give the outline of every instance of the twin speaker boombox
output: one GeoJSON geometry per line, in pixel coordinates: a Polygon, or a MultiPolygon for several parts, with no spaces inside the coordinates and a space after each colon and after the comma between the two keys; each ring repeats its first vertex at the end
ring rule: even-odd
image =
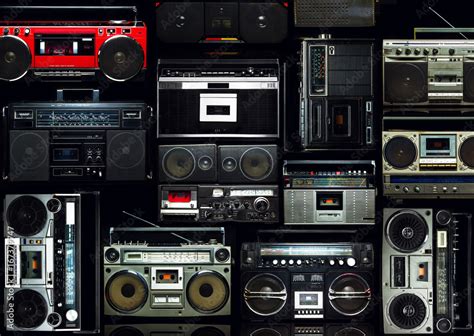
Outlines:
{"type": "Polygon", "coordinates": [[[288,3],[280,0],[260,1],[256,0],[250,1],[228,1],[224,2],[212,1],[198,1],[188,2],[168,0],[156,3],[157,28],[158,39],[166,43],[192,43],[207,42],[214,43],[218,42],[231,43],[245,42],[250,43],[280,43],[286,38],[288,29],[288,3]]]}
{"type": "Polygon", "coordinates": [[[385,40],[383,44],[384,78],[384,104],[388,106],[406,106],[441,105],[474,105],[474,99],[474,43],[470,40],[385,40]]]}
{"type": "Polygon", "coordinates": [[[471,298],[471,240],[472,236],[471,221],[471,214],[453,212],[446,210],[420,209],[385,209],[382,262],[382,275],[384,330],[385,334],[446,334],[461,330],[472,330],[471,298]]]}
{"type": "Polygon", "coordinates": [[[294,0],[295,27],[317,28],[328,27],[369,27],[375,25],[375,0],[340,0],[336,1],[332,0],[294,0]]]}
{"type": "MultiPolygon", "coordinates": [[[[173,317],[230,316],[231,276],[231,267],[232,261],[230,247],[226,246],[215,239],[211,239],[206,243],[183,238],[184,242],[174,245],[167,244],[161,245],[144,242],[121,241],[112,243],[104,248],[104,311],[107,316],[173,317]]],[[[201,228],[189,228],[189,232],[198,232],[201,228]]],[[[148,239],[152,239],[152,235],[148,233],[148,239]]],[[[183,237],[175,233],[171,233],[176,236],[183,237]]]]}
{"type": "Polygon", "coordinates": [[[3,34],[0,38],[0,80],[13,81],[20,79],[30,72],[35,76],[45,79],[70,80],[82,80],[100,73],[110,80],[122,82],[135,77],[147,67],[146,59],[147,45],[147,32],[145,24],[141,22],[118,21],[96,22],[66,22],[54,21],[50,22],[42,21],[20,22],[0,22],[0,29],[3,34]]]}
{"type": "Polygon", "coordinates": [[[333,149],[346,149],[369,148],[374,145],[374,89],[373,85],[374,77],[373,62],[374,42],[369,40],[345,39],[333,39],[329,36],[322,35],[319,39],[305,39],[302,43],[302,66],[301,71],[299,132],[301,140],[301,145],[304,150],[333,149]]]}
{"type": "Polygon", "coordinates": [[[57,101],[51,103],[39,102],[15,103],[10,105],[4,111],[8,132],[8,152],[9,169],[8,176],[11,181],[107,181],[146,180],[149,166],[147,159],[148,134],[150,110],[145,103],[117,102],[100,102],[82,103],[57,101]]]}
{"type": "Polygon", "coordinates": [[[346,324],[325,324],[293,323],[287,324],[275,322],[268,323],[251,323],[243,324],[240,336],[262,336],[266,335],[277,336],[374,336],[373,327],[367,324],[354,322],[346,324]]]}
{"type": "Polygon", "coordinates": [[[316,320],[367,320],[371,314],[374,259],[373,245],[363,243],[310,243],[302,244],[290,243],[243,243],[241,251],[242,312],[245,319],[255,321],[283,321],[297,320],[301,321],[316,320]]]}
{"type": "Polygon", "coordinates": [[[432,197],[455,198],[468,197],[474,195],[474,133],[470,129],[470,125],[474,119],[470,117],[449,117],[433,116],[429,117],[384,117],[383,148],[383,163],[384,195],[399,198],[419,197],[432,198],[432,197]],[[448,128],[452,131],[444,131],[448,128]]]}
{"type": "Polygon", "coordinates": [[[164,335],[195,336],[231,336],[231,328],[227,325],[208,325],[193,323],[189,323],[187,324],[145,324],[123,325],[106,325],[104,329],[105,331],[105,336],[149,336],[164,335]]]}
{"type": "Polygon", "coordinates": [[[375,225],[375,201],[376,197],[375,176],[375,161],[285,161],[283,170],[284,186],[284,195],[285,225],[375,225]]]}
{"type": "Polygon", "coordinates": [[[280,86],[280,68],[278,60],[224,60],[220,59],[204,60],[162,60],[158,60],[158,103],[159,111],[158,136],[164,138],[190,137],[201,138],[215,137],[254,138],[277,138],[279,134],[280,86]]]}
{"type": "MultiPolygon", "coordinates": [[[[86,208],[89,214],[95,212],[96,200],[82,204],[84,195],[76,194],[37,194],[35,195],[6,195],[4,219],[5,265],[4,308],[5,328],[9,331],[19,332],[24,331],[38,332],[98,330],[98,315],[93,314],[99,306],[98,295],[99,289],[94,287],[97,283],[98,269],[88,266],[87,258],[92,255],[82,249],[83,222],[89,222],[95,229],[98,219],[82,211],[86,208]],[[85,307],[85,300],[94,307],[85,307]],[[87,273],[87,280],[82,276],[87,273]]],[[[92,229],[88,228],[87,235],[94,238],[92,229]]],[[[91,242],[90,246],[98,245],[91,242]]]]}

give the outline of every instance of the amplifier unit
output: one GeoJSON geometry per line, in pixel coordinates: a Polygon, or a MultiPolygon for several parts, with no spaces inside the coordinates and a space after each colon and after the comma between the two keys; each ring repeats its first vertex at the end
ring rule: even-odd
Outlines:
{"type": "Polygon", "coordinates": [[[340,225],[375,224],[375,200],[376,196],[375,177],[375,162],[371,161],[285,161],[283,170],[284,180],[284,195],[285,225],[340,225]]]}
{"type": "Polygon", "coordinates": [[[471,214],[459,213],[444,210],[422,209],[384,209],[384,228],[382,262],[382,275],[384,330],[385,334],[442,334],[453,333],[457,330],[472,330],[471,301],[471,240],[472,236],[471,221],[471,214]]]}
{"type": "Polygon", "coordinates": [[[94,76],[98,73],[113,81],[126,81],[138,75],[142,70],[146,69],[147,35],[145,24],[141,22],[115,21],[99,22],[48,22],[44,21],[20,22],[0,22],[0,26],[3,36],[0,36],[0,80],[11,81],[20,79],[30,71],[35,76],[47,79],[69,80],[73,79],[82,80],[87,77],[94,76]]]}
{"type": "Polygon", "coordinates": [[[221,222],[225,221],[236,222],[250,222],[277,223],[279,220],[279,190],[277,185],[240,185],[236,186],[224,185],[159,185],[159,197],[160,221],[182,222],[186,221],[209,222],[221,222]]]}
{"type": "Polygon", "coordinates": [[[261,1],[228,1],[224,2],[210,1],[198,1],[192,2],[167,0],[157,3],[156,11],[157,23],[157,34],[159,39],[166,43],[190,43],[209,42],[214,43],[218,42],[231,43],[241,42],[254,43],[280,43],[286,38],[288,29],[288,3],[279,0],[261,1]]]}
{"type": "Polygon", "coordinates": [[[279,134],[280,86],[280,73],[278,60],[159,60],[158,67],[158,100],[159,114],[158,137],[183,137],[206,138],[210,137],[259,138],[277,138],[279,134]]]}
{"type": "Polygon", "coordinates": [[[317,28],[322,27],[369,27],[375,25],[375,0],[340,0],[336,1],[332,0],[294,0],[295,22],[295,27],[302,27],[317,28]]]}
{"type": "Polygon", "coordinates": [[[14,181],[66,181],[70,180],[81,181],[106,181],[145,180],[148,168],[147,157],[147,133],[150,111],[145,103],[106,102],[80,103],[59,102],[55,103],[31,102],[10,104],[4,112],[4,116],[7,120],[9,139],[9,180],[14,181]]]}
{"type": "MultiPolygon", "coordinates": [[[[82,199],[89,196],[78,194],[33,194],[29,195],[6,195],[5,200],[4,227],[5,257],[4,314],[6,330],[16,332],[64,332],[98,330],[99,312],[95,309],[100,306],[98,300],[99,289],[90,284],[97,284],[98,269],[88,266],[87,256],[95,261],[94,255],[98,255],[98,250],[87,251],[82,248],[82,221],[86,221],[94,228],[98,227],[96,194],[92,194],[92,203],[82,199]],[[88,284],[84,284],[83,272],[87,273],[88,284]],[[92,306],[85,309],[86,303],[92,306]]],[[[98,239],[98,234],[88,227],[87,234],[94,239],[98,239]]],[[[94,246],[99,244],[89,243],[94,246]]]]}
{"type": "Polygon", "coordinates": [[[372,300],[372,279],[374,251],[371,244],[347,243],[282,244],[278,243],[243,243],[241,251],[242,312],[245,319],[260,321],[277,320],[275,321],[296,320],[304,321],[309,319],[320,320],[361,320],[369,318],[372,300]]]}
{"type": "Polygon", "coordinates": [[[105,331],[105,336],[148,336],[164,335],[195,336],[231,336],[231,328],[227,325],[210,325],[191,323],[186,324],[144,324],[122,325],[105,325],[104,329],[105,331]]]}
{"type": "Polygon", "coordinates": [[[474,42],[469,40],[385,40],[383,44],[384,54],[384,104],[388,106],[396,105],[405,106],[438,105],[474,105],[474,86],[473,81],[474,77],[474,42]]]}
{"type": "Polygon", "coordinates": [[[383,161],[384,195],[401,198],[416,197],[450,197],[455,198],[468,197],[474,194],[474,133],[465,128],[467,124],[473,121],[472,117],[446,118],[433,116],[429,118],[423,117],[392,117],[384,119],[383,146],[383,161]],[[411,130],[414,128],[424,128],[424,130],[411,130]],[[444,131],[440,129],[452,129],[452,131],[444,131]],[[405,124],[405,129],[400,127],[405,124]]]}
{"type": "Polygon", "coordinates": [[[301,146],[306,150],[331,149],[344,149],[369,148],[374,145],[374,116],[373,59],[374,41],[367,40],[333,39],[329,36],[322,36],[318,39],[305,39],[302,43],[302,60],[300,92],[300,111],[299,130],[301,141],[301,146]]]}

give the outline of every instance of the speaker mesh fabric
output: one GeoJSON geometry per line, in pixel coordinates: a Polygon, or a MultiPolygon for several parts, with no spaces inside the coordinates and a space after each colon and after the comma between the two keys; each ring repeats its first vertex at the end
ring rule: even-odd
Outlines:
{"type": "Polygon", "coordinates": [[[145,179],[146,161],[146,131],[139,130],[141,131],[107,131],[107,180],[141,180],[145,179]]]}
{"type": "Polygon", "coordinates": [[[48,179],[49,175],[49,131],[16,131],[12,130],[10,133],[10,171],[9,176],[11,181],[44,181],[48,179]]]}

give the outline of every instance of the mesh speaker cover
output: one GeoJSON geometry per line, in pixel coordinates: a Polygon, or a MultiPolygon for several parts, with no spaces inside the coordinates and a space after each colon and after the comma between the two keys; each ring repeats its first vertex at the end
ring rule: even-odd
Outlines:
{"type": "Polygon", "coordinates": [[[98,58],[99,66],[104,75],[110,79],[116,81],[125,81],[134,77],[140,72],[144,64],[144,51],[137,41],[132,38],[125,36],[117,36],[109,39],[100,47],[98,58]]]}
{"type": "Polygon", "coordinates": [[[461,144],[460,151],[460,158],[464,164],[470,168],[474,168],[474,137],[471,137],[467,139],[461,144]]]}
{"type": "Polygon", "coordinates": [[[0,36],[0,79],[3,80],[12,81],[23,77],[27,72],[31,63],[31,54],[28,45],[24,41],[17,37],[13,36],[0,36]]]}
{"type": "Polygon", "coordinates": [[[273,159],[269,152],[264,149],[260,148],[251,148],[245,152],[242,156],[240,160],[240,165],[242,172],[246,178],[251,180],[256,181],[262,180],[268,177],[271,173],[273,169],[273,159]]]}
{"type": "Polygon", "coordinates": [[[240,28],[241,38],[248,43],[278,43],[284,40],[287,35],[288,25],[288,11],[280,2],[250,2],[252,3],[240,2],[240,28]]]}
{"type": "Polygon", "coordinates": [[[298,27],[353,27],[374,26],[375,22],[374,9],[374,0],[295,0],[295,25],[298,27]]]}
{"type": "Polygon", "coordinates": [[[463,81],[464,95],[464,100],[468,102],[474,102],[474,62],[464,62],[464,77],[463,81]]]}
{"type": "Polygon", "coordinates": [[[20,131],[10,131],[10,174],[12,180],[38,180],[47,179],[48,171],[49,147],[47,142],[49,136],[47,131],[30,132],[20,131]]]}
{"type": "Polygon", "coordinates": [[[411,211],[402,211],[395,214],[389,219],[387,227],[387,236],[393,247],[398,250],[406,253],[413,252],[421,248],[426,241],[429,231],[426,221],[418,213],[411,211]]]}
{"type": "Polygon", "coordinates": [[[427,76],[428,70],[428,66],[426,62],[421,63],[397,62],[393,62],[389,63],[385,63],[384,86],[385,84],[385,100],[389,103],[420,103],[428,101],[428,80],[427,76]]]}
{"type": "Polygon", "coordinates": [[[131,327],[120,327],[112,332],[110,335],[111,336],[144,336],[144,334],[140,331],[135,328],[131,327]]]}
{"type": "Polygon", "coordinates": [[[391,303],[389,307],[389,312],[390,318],[394,324],[398,327],[402,329],[408,330],[417,328],[422,324],[425,319],[427,312],[426,306],[422,299],[417,296],[413,294],[403,294],[396,297],[391,303]]]}
{"type": "Polygon", "coordinates": [[[166,43],[195,43],[200,41],[204,36],[204,2],[164,2],[156,8],[157,30],[158,39],[166,43]]]}
{"type": "Polygon", "coordinates": [[[385,144],[383,152],[386,161],[393,167],[399,169],[403,169],[409,167],[416,160],[417,150],[415,144],[409,139],[405,137],[401,136],[397,136],[392,138],[385,144]]]}
{"type": "Polygon", "coordinates": [[[334,280],[329,289],[329,298],[331,306],[339,313],[346,316],[354,316],[363,312],[368,306],[371,300],[371,289],[368,284],[360,275],[354,274],[343,274],[334,280]]]}
{"type": "Polygon", "coordinates": [[[201,271],[192,277],[187,286],[187,298],[191,306],[196,310],[202,313],[207,314],[215,313],[224,307],[227,302],[230,295],[229,288],[226,280],[219,273],[212,271],[201,271]]]}
{"type": "MultiPolygon", "coordinates": [[[[194,156],[191,151],[185,148],[181,147],[176,147],[167,152],[164,156],[162,160],[162,168],[166,175],[172,179],[177,180],[183,180],[190,177],[193,173],[196,165],[196,161],[194,156]]],[[[199,163],[201,167],[205,163],[200,161],[199,163]]]]}
{"type": "Polygon", "coordinates": [[[144,140],[144,135],[143,131],[132,132],[110,131],[108,135],[107,160],[109,165],[119,170],[131,172],[131,170],[138,169],[143,166],[146,153],[146,148],[144,140]]]}
{"type": "Polygon", "coordinates": [[[14,295],[14,325],[19,328],[24,329],[33,329],[38,327],[43,324],[47,316],[48,310],[48,306],[46,301],[41,294],[32,290],[27,289],[18,291],[14,295]]]}
{"type": "Polygon", "coordinates": [[[107,283],[105,294],[108,302],[114,309],[122,313],[132,313],[140,309],[146,303],[148,296],[148,287],[146,281],[137,273],[130,271],[121,271],[112,276],[107,283]]]}
{"type": "Polygon", "coordinates": [[[244,300],[248,308],[257,315],[264,316],[268,316],[276,314],[285,306],[287,298],[287,290],[285,285],[280,278],[272,274],[266,273],[257,275],[250,279],[245,286],[244,291],[244,300]]]}
{"type": "Polygon", "coordinates": [[[22,236],[32,236],[37,234],[45,227],[47,218],[47,210],[43,203],[38,198],[30,196],[21,196],[12,201],[7,210],[7,217],[8,225],[12,227],[16,234],[22,236]]]}

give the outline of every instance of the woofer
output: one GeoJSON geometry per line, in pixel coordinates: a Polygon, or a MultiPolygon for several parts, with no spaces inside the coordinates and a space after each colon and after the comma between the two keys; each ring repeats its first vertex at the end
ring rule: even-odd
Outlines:
{"type": "Polygon", "coordinates": [[[288,294],[286,286],[280,278],[272,274],[264,273],[255,276],[248,281],[245,286],[243,295],[246,306],[254,313],[260,316],[269,316],[277,314],[286,304],[288,294]]]}
{"type": "Polygon", "coordinates": [[[470,168],[474,168],[474,137],[468,137],[461,145],[459,151],[460,158],[463,163],[470,168]]]}
{"type": "Polygon", "coordinates": [[[142,332],[135,328],[127,326],[128,327],[121,327],[113,331],[110,335],[111,336],[144,336],[144,334],[142,332]]]}
{"type": "Polygon", "coordinates": [[[181,147],[177,147],[172,149],[165,154],[162,160],[162,166],[163,170],[168,177],[174,180],[184,180],[190,177],[193,173],[196,165],[196,161],[194,156],[191,151],[185,148],[181,147]]]}
{"type": "Polygon", "coordinates": [[[13,81],[21,78],[27,73],[31,64],[31,54],[28,45],[21,39],[15,36],[0,36],[0,80],[13,81]]]}
{"type": "Polygon", "coordinates": [[[271,173],[273,169],[273,159],[270,153],[266,150],[262,148],[256,147],[247,150],[242,156],[240,160],[240,164],[241,170],[244,176],[249,179],[255,181],[259,181],[264,179],[268,177],[271,173]]]}
{"type": "Polygon", "coordinates": [[[8,225],[13,228],[15,234],[26,237],[36,235],[45,227],[47,220],[47,210],[44,204],[38,198],[31,196],[20,196],[11,202],[7,209],[7,217],[8,225]]]}
{"type": "Polygon", "coordinates": [[[33,290],[26,289],[18,291],[14,295],[14,325],[19,328],[24,329],[32,329],[37,328],[46,321],[48,310],[48,303],[42,295],[33,290]]]}
{"type": "Polygon", "coordinates": [[[204,327],[203,327],[196,330],[190,335],[192,336],[226,336],[223,331],[220,330],[216,328],[208,326],[204,327]]]}
{"type": "Polygon", "coordinates": [[[367,334],[363,331],[359,329],[352,327],[346,327],[341,330],[337,331],[334,335],[335,336],[367,336],[367,334]]]}
{"type": "Polygon", "coordinates": [[[370,287],[366,280],[359,275],[350,273],[346,274],[342,274],[335,279],[330,286],[328,295],[330,304],[334,310],[345,316],[355,316],[360,314],[369,306],[372,296],[370,287]]]}
{"type": "Polygon", "coordinates": [[[108,281],[105,292],[107,302],[109,303],[112,308],[122,313],[129,314],[137,311],[144,306],[148,298],[148,286],[144,278],[136,272],[130,271],[120,271],[113,275],[108,281]]]}
{"type": "Polygon", "coordinates": [[[409,253],[413,252],[421,248],[427,240],[429,231],[428,225],[423,217],[420,216],[417,212],[409,210],[405,210],[394,214],[389,220],[386,229],[386,235],[391,245],[400,252],[409,253]]]}
{"type": "Polygon", "coordinates": [[[408,167],[416,161],[417,151],[415,144],[411,140],[406,137],[402,136],[395,136],[386,143],[384,147],[383,154],[388,164],[397,169],[403,169],[408,167]]]}
{"type": "Polygon", "coordinates": [[[405,62],[393,62],[389,63],[385,63],[385,77],[384,81],[385,85],[385,100],[389,103],[420,103],[428,101],[428,80],[427,76],[428,70],[428,66],[426,62],[415,63],[405,62]]]}
{"type": "Polygon", "coordinates": [[[194,275],[190,280],[187,286],[187,298],[191,306],[198,311],[205,314],[212,314],[222,309],[228,301],[230,295],[228,283],[222,275],[214,271],[201,271],[194,275]]]}
{"type": "Polygon", "coordinates": [[[116,36],[107,40],[100,48],[98,58],[100,70],[104,73],[105,76],[114,81],[126,81],[136,76],[143,68],[145,58],[143,49],[137,41],[130,37],[126,36],[116,36]]]}
{"type": "Polygon", "coordinates": [[[427,315],[427,308],[425,302],[421,298],[416,295],[412,294],[403,294],[394,298],[390,304],[389,309],[389,316],[391,320],[395,325],[401,329],[408,330],[414,329],[420,327],[425,319],[427,315]]]}

